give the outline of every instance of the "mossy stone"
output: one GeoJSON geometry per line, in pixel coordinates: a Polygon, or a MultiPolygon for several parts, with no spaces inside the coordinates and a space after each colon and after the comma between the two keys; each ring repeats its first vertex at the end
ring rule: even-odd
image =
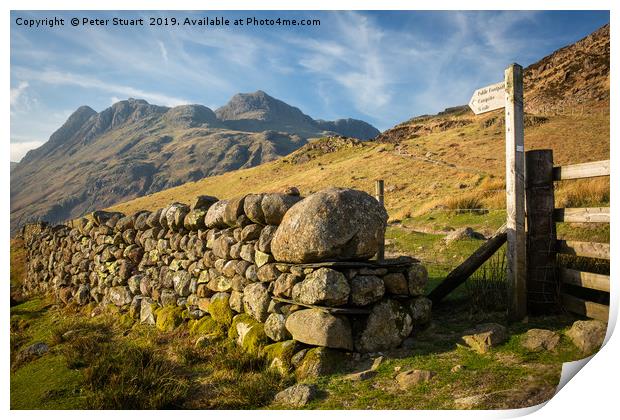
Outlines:
{"type": "Polygon", "coordinates": [[[300,348],[299,342],[292,340],[285,341],[267,345],[262,349],[262,354],[270,363],[270,367],[275,368],[284,374],[288,373],[292,368],[292,364],[291,361],[293,356],[300,348]]]}
{"type": "Polygon", "coordinates": [[[247,314],[238,314],[233,320],[228,334],[229,338],[234,340],[246,351],[251,354],[259,356],[262,355],[262,349],[272,341],[265,334],[263,324],[255,320],[254,318],[247,314]]]}
{"type": "Polygon", "coordinates": [[[332,374],[337,372],[341,369],[345,362],[344,354],[340,351],[324,347],[317,347],[308,350],[305,356],[296,370],[296,375],[298,379],[309,378],[315,378],[320,376],[332,374]]]}
{"type": "Polygon", "coordinates": [[[172,331],[180,325],[182,324],[183,320],[182,312],[181,308],[174,306],[169,305],[159,309],[156,312],[156,327],[161,331],[169,332],[172,331]]]}
{"type": "Polygon", "coordinates": [[[270,339],[267,336],[264,331],[263,324],[259,323],[255,321],[255,324],[250,327],[247,331],[243,337],[241,344],[242,348],[247,352],[253,355],[260,355],[263,349],[266,345],[270,343],[270,339]]]}
{"type": "Polygon", "coordinates": [[[233,340],[237,340],[238,336],[237,325],[240,323],[246,323],[250,324],[257,323],[257,321],[247,313],[243,313],[235,316],[232,321],[231,325],[228,331],[228,337],[233,340]]]}
{"type": "Polygon", "coordinates": [[[208,307],[208,311],[214,320],[221,323],[225,325],[231,325],[232,323],[234,313],[233,312],[229,305],[229,299],[230,295],[227,293],[217,293],[212,297],[208,307]]]}
{"type": "Polygon", "coordinates": [[[225,326],[220,323],[216,322],[212,317],[206,316],[197,320],[193,320],[189,321],[189,330],[191,335],[209,335],[214,334],[220,336],[225,336],[225,326]]]}

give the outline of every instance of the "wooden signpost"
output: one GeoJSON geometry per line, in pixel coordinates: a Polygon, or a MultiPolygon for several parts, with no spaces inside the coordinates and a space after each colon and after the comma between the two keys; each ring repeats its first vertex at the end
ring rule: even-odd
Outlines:
{"type": "Polygon", "coordinates": [[[475,114],[480,114],[498,109],[505,108],[506,160],[506,198],[507,218],[506,223],[508,247],[507,252],[507,279],[509,283],[509,308],[508,313],[509,319],[514,321],[523,319],[527,314],[526,260],[525,210],[524,169],[525,165],[524,152],[523,95],[523,68],[517,64],[511,64],[505,71],[505,81],[476,90],[470,101],[469,105],[475,114]]]}
{"type": "Polygon", "coordinates": [[[478,89],[474,93],[469,103],[469,106],[476,115],[499,109],[504,108],[506,99],[505,96],[505,82],[500,82],[495,84],[478,89]]]}

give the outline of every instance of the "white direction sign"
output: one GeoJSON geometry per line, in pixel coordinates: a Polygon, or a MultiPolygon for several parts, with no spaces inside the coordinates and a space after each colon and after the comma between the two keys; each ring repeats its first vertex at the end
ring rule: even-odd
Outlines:
{"type": "Polygon", "coordinates": [[[478,89],[474,92],[469,104],[469,106],[476,115],[491,111],[505,107],[505,83],[504,81],[478,89]]]}

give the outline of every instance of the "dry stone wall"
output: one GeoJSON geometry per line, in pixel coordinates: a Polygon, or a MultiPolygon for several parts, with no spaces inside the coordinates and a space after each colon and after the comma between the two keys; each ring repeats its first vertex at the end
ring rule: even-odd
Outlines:
{"type": "Polygon", "coordinates": [[[62,303],[114,305],[137,321],[169,331],[187,319],[189,328],[203,333],[204,343],[224,333],[250,351],[275,348],[290,355],[287,362],[314,346],[360,352],[375,352],[397,347],[416,329],[429,322],[431,303],[423,295],[427,280],[426,270],[417,260],[403,257],[379,263],[370,260],[386,228],[387,214],[374,198],[361,191],[332,188],[301,198],[295,187],[281,193],[253,194],[228,200],[199,196],[191,206],[175,203],[152,212],[141,211],[131,215],[98,211],[70,226],[28,225],[23,230],[28,256],[27,277],[24,288],[26,293],[53,293],[62,303]]]}

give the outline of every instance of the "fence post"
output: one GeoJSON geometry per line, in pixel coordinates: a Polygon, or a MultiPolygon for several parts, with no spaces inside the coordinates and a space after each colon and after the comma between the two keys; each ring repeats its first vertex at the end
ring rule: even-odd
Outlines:
{"type": "Polygon", "coordinates": [[[556,229],[554,218],[554,207],[553,150],[531,150],[525,154],[526,166],[527,247],[527,295],[528,311],[536,314],[547,313],[558,308],[559,301],[559,294],[556,270],[556,246],[557,242],[556,229]]]}
{"type": "Polygon", "coordinates": [[[505,69],[505,88],[506,92],[505,111],[506,155],[506,173],[507,241],[507,279],[509,286],[509,295],[508,318],[512,321],[519,321],[527,315],[526,261],[525,214],[524,167],[525,162],[524,155],[523,91],[523,70],[521,66],[515,63],[505,69]]]}
{"type": "MultiPolygon", "coordinates": [[[[376,180],[376,198],[381,205],[384,206],[384,180],[376,180]]],[[[379,238],[379,243],[377,253],[377,261],[381,263],[384,259],[385,236],[383,231],[381,234],[381,238],[379,238]]]]}

